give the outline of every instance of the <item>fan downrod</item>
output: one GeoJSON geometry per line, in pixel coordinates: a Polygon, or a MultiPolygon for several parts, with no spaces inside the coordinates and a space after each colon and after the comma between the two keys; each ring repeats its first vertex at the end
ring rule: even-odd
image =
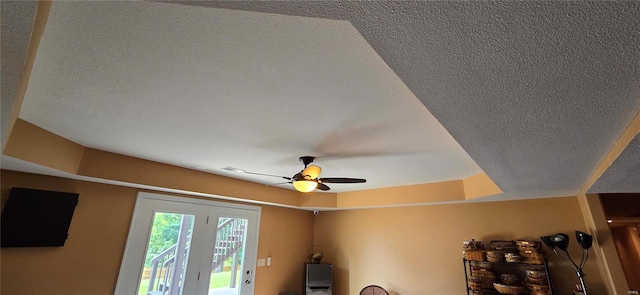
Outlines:
{"type": "Polygon", "coordinates": [[[311,156],[301,156],[299,159],[299,161],[303,163],[305,167],[305,168],[311,163],[315,160],[315,157],[311,156]]]}

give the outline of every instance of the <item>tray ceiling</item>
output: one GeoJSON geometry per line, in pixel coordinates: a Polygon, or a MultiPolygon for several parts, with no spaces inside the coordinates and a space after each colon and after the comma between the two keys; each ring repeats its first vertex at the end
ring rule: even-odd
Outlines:
{"type": "MultiPolygon", "coordinates": [[[[163,3],[143,2],[53,2],[19,118],[85,146],[189,168],[204,167],[208,172],[268,184],[278,179],[233,173],[221,168],[234,167],[256,172],[290,176],[301,169],[297,156],[316,155],[324,176],[367,177],[367,185],[331,185],[334,193],[459,179],[486,172],[505,193],[488,198],[494,200],[575,195],[640,109],[640,2],[628,2],[216,2],[163,3]]],[[[637,138],[592,189],[600,193],[618,189],[640,191],[637,138]]]]}

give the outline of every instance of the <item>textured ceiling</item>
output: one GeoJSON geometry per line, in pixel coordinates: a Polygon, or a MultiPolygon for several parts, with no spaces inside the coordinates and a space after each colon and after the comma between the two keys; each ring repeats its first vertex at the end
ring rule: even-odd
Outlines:
{"type": "MultiPolygon", "coordinates": [[[[640,2],[427,2],[291,3],[194,2],[190,4],[349,20],[387,63],[483,169],[509,197],[575,195],[640,108],[640,2]]],[[[640,192],[640,182],[634,188],[640,192]]],[[[633,173],[640,174],[637,168],[633,173]]]]}
{"type": "Polygon", "coordinates": [[[1,58],[2,72],[0,76],[1,84],[1,112],[0,117],[3,118],[1,126],[2,142],[3,148],[9,128],[9,122],[13,109],[13,97],[15,97],[17,88],[24,64],[25,59],[33,22],[38,3],[37,1],[24,1],[20,2],[12,1],[3,1],[0,5],[2,22],[0,34],[1,38],[1,49],[0,54],[1,58]]]}
{"type": "MultiPolygon", "coordinates": [[[[23,119],[86,145],[184,166],[200,165],[214,169],[230,166],[271,174],[292,174],[298,167],[295,158],[304,154],[333,156],[320,165],[332,176],[367,177],[372,188],[457,178],[485,171],[505,193],[492,199],[575,195],[640,108],[640,2],[301,2],[178,2],[207,8],[161,3],[54,3],[21,115],[23,119]],[[393,182],[386,176],[406,172],[405,183],[393,182]],[[166,158],[165,151],[180,151],[181,158],[166,158]],[[216,104],[202,107],[205,95],[216,104]],[[62,7],[84,7],[79,11],[67,11],[62,7]]],[[[603,192],[621,188],[640,191],[639,175],[637,139],[622,154],[632,165],[625,169],[618,160],[596,185],[603,192]]]]}
{"type": "MultiPolygon", "coordinates": [[[[636,193],[640,192],[640,168],[640,135],[637,135],[606,171],[588,191],[588,193],[636,193]]],[[[640,198],[639,196],[638,201],[640,206],[640,198]]]]}

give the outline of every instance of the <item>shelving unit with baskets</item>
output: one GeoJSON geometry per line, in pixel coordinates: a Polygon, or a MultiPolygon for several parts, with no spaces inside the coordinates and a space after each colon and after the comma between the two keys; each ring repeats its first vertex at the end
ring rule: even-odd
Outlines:
{"type": "Polygon", "coordinates": [[[508,294],[517,295],[521,294],[540,295],[552,295],[547,262],[543,252],[541,252],[541,244],[535,241],[492,241],[488,249],[483,249],[483,243],[472,240],[471,242],[465,242],[463,262],[467,289],[467,294],[508,294]]]}

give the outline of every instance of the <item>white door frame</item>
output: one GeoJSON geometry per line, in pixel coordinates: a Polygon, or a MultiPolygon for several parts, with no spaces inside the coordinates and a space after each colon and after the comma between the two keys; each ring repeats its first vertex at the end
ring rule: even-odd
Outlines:
{"type": "MultiPolygon", "coordinates": [[[[136,201],[126,245],[114,294],[119,295],[137,295],[148,239],[153,221],[141,218],[149,215],[150,207],[149,203],[162,206],[163,203],[170,202],[174,204],[171,211],[195,215],[194,226],[194,231],[204,230],[207,216],[213,207],[219,209],[238,209],[252,211],[256,213],[254,234],[251,238],[248,231],[246,240],[250,243],[254,243],[254,251],[244,251],[245,259],[251,261],[251,265],[243,264],[242,286],[243,294],[254,294],[256,264],[261,212],[261,207],[255,206],[175,196],[146,192],[139,192],[136,201]],[[250,275],[246,274],[246,267],[250,267],[250,275]],[[140,239],[140,235],[145,235],[144,239],[140,239]],[[243,284],[248,279],[251,283],[243,284]]],[[[201,237],[193,236],[191,251],[197,255],[203,254],[202,249],[210,239],[205,232],[201,237]]],[[[188,266],[186,285],[190,282],[200,292],[205,288],[197,286],[192,279],[197,277],[197,273],[211,266],[199,265],[188,266]]],[[[187,293],[187,288],[182,294],[195,294],[195,292],[187,293]]]]}

